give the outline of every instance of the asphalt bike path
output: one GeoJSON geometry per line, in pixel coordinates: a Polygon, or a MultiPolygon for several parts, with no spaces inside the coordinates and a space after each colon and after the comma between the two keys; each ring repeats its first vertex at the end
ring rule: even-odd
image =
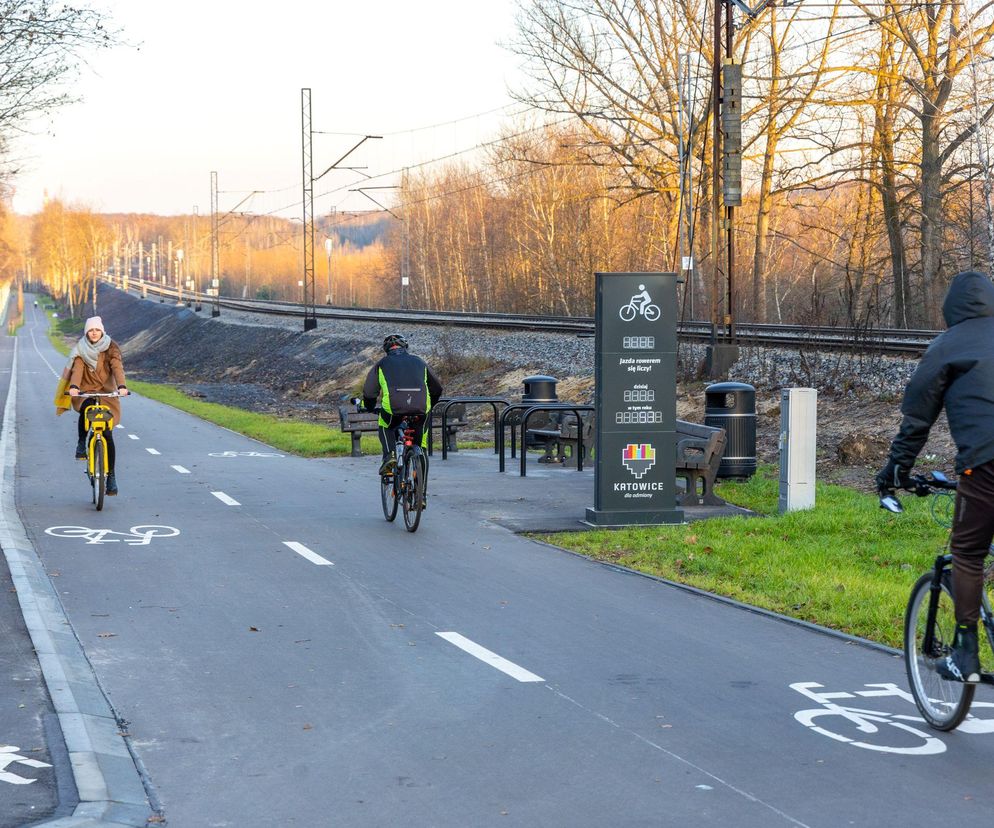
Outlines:
{"type": "Polygon", "coordinates": [[[297,459],[138,396],[123,400],[123,427],[115,431],[121,494],[96,513],[79,463],[72,460],[75,416],[52,417],[50,369],[65,362],[42,338],[20,335],[17,409],[18,504],[27,533],[51,577],[99,685],[125,729],[147,792],[173,825],[606,825],[915,825],[940,802],[951,819],[983,814],[994,802],[984,767],[994,745],[994,709],[981,708],[962,732],[938,736],[917,722],[898,657],[587,560],[513,535],[465,508],[463,494],[491,491],[495,500],[521,481],[465,456],[431,463],[430,506],[416,535],[381,519],[374,458],[297,459]]]}

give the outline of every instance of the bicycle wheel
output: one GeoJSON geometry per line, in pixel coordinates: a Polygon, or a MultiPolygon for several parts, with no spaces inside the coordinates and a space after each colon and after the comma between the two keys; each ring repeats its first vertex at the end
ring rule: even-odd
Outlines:
{"type": "Polygon", "coordinates": [[[415,532],[418,528],[422,512],[424,500],[425,472],[425,461],[423,455],[416,450],[406,454],[403,468],[404,476],[402,487],[402,501],[405,526],[409,532],[415,532]]]}
{"type": "Polygon", "coordinates": [[[97,511],[101,511],[103,507],[106,488],[106,444],[102,437],[98,436],[93,439],[92,447],[93,465],[94,472],[91,479],[93,491],[93,500],[97,511]]]}
{"type": "Polygon", "coordinates": [[[937,672],[936,666],[952,649],[955,630],[955,621],[950,572],[943,573],[933,633],[933,643],[930,652],[924,652],[923,647],[933,574],[929,572],[921,576],[913,587],[906,612],[904,635],[905,661],[909,685],[919,711],[930,726],[942,731],[948,731],[957,727],[967,715],[975,693],[976,685],[944,680],[937,672]]]}
{"type": "Polygon", "coordinates": [[[399,469],[392,474],[388,475],[381,475],[380,479],[381,497],[381,501],[384,517],[388,522],[392,522],[396,518],[398,507],[399,469]]]}

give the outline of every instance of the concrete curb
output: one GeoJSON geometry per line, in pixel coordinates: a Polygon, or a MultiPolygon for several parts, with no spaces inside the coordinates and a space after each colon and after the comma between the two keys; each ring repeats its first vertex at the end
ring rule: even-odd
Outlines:
{"type": "Polygon", "coordinates": [[[6,558],[26,626],[29,633],[63,733],[80,801],[71,815],[42,823],[47,828],[89,828],[97,826],[145,826],[150,817],[157,815],[149,803],[149,795],[113,709],[102,690],[67,617],[57,593],[25,531],[17,513],[14,494],[16,453],[13,442],[16,438],[17,337],[15,341],[10,384],[0,432],[0,545],[6,558]]]}

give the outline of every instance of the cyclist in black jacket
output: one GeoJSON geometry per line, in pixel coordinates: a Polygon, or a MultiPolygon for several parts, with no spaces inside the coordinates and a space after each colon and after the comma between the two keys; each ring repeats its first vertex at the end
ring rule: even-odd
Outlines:
{"type": "Polygon", "coordinates": [[[942,308],[948,328],[931,343],[906,388],[902,405],[903,419],[886,464],[875,479],[881,491],[910,487],[910,471],[944,405],[950,430],[958,449],[955,465],[959,477],[950,545],[953,561],[953,593],[957,626],[953,652],[937,667],[940,674],[947,679],[974,683],[980,680],[977,627],[983,583],[984,562],[994,536],[994,283],[980,272],[962,272],[953,279],[942,308]]]}
{"type": "MultiPolygon", "coordinates": [[[[380,475],[392,473],[396,466],[394,450],[396,442],[396,428],[406,415],[417,414],[426,415],[442,394],[442,384],[424,361],[408,352],[408,343],[402,335],[392,333],[384,339],[383,348],[386,353],[372,368],[365,379],[362,395],[364,407],[371,412],[376,406],[377,396],[381,397],[378,435],[382,446],[383,461],[379,470],[380,475]]],[[[423,447],[427,447],[426,420],[422,419],[417,429],[416,437],[423,447]]]]}

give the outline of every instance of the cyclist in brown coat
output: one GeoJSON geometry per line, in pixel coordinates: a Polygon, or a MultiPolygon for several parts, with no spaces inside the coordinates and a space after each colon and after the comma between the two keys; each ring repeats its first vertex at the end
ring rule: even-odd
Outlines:
{"type": "MultiPolygon", "coordinates": [[[[72,408],[80,414],[78,424],[78,440],[75,452],[76,459],[86,459],[86,444],[85,409],[93,402],[87,399],[87,393],[118,391],[123,397],[128,395],[120,348],[105,332],[103,322],[98,315],[86,320],[83,336],[70,354],[68,394],[72,398],[72,408]]],[[[116,453],[112,430],[108,430],[105,434],[107,440],[109,469],[106,488],[107,495],[118,495],[118,487],[115,472],[116,453]]],[[[111,410],[116,424],[120,422],[121,409],[118,398],[100,398],[111,410]]]]}

